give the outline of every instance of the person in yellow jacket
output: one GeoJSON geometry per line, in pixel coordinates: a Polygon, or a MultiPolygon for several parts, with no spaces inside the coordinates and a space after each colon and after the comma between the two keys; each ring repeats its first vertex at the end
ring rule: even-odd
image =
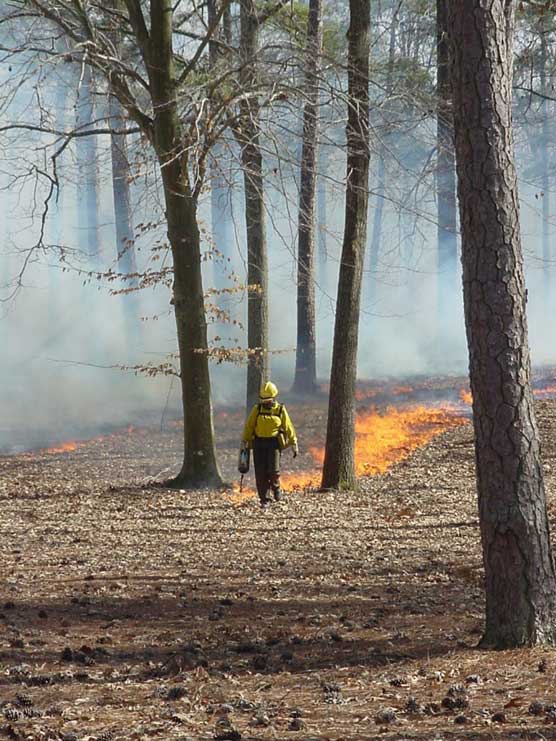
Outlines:
{"type": "Polygon", "coordinates": [[[269,502],[269,490],[272,490],[275,500],[279,501],[282,495],[280,487],[280,466],[281,450],[292,446],[294,459],[298,454],[298,448],[296,432],[285,406],[277,402],[278,389],[274,383],[266,382],[260,389],[260,402],[254,406],[246,421],[243,433],[242,442],[243,447],[252,448],[256,482],[261,507],[265,508],[269,502]]]}

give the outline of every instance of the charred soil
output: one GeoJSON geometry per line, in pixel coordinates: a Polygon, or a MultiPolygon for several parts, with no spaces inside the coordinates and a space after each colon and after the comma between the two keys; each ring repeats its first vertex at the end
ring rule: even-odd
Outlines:
{"type": "MultiPolygon", "coordinates": [[[[1,598],[0,605],[0,739],[304,739],[473,739],[556,738],[556,653],[545,649],[493,653],[476,649],[482,628],[482,572],[476,504],[472,429],[468,421],[447,430],[385,472],[362,480],[358,493],[292,492],[262,515],[253,496],[221,491],[175,492],[152,484],[177,471],[182,438],[179,426],[121,432],[64,452],[21,455],[0,459],[1,598]]],[[[556,401],[537,401],[552,521],[556,484],[556,401]]],[[[224,474],[233,479],[241,414],[218,416],[224,474]]],[[[325,408],[307,414],[297,408],[301,440],[318,440],[325,408]]],[[[315,465],[307,452],[294,461],[300,472],[315,465]]],[[[283,468],[294,468],[287,453],[283,468]]]]}

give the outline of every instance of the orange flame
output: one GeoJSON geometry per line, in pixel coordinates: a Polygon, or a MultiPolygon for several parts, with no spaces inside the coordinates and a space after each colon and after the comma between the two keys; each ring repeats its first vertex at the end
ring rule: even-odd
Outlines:
{"type": "Polygon", "coordinates": [[[471,405],[473,401],[473,397],[471,392],[469,390],[465,389],[461,389],[459,393],[459,397],[463,403],[470,405],[471,405]]]}
{"type": "MultiPolygon", "coordinates": [[[[545,387],[533,389],[534,395],[542,399],[556,396],[556,385],[549,385],[545,387]]],[[[459,399],[466,404],[471,405],[473,401],[473,397],[471,392],[466,389],[461,389],[459,393],[459,399]]]]}
{"type": "Polygon", "coordinates": [[[414,392],[414,388],[410,386],[405,386],[399,385],[401,386],[396,386],[390,391],[394,395],[405,395],[410,394],[414,392]]]}
{"type": "Polygon", "coordinates": [[[445,409],[421,406],[406,409],[388,408],[384,414],[372,411],[358,415],[356,423],[355,459],[357,476],[382,474],[396,463],[405,459],[416,449],[423,446],[435,437],[449,428],[465,424],[466,420],[445,409]]]}
{"type": "Polygon", "coordinates": [[[552,385],[547,386],[539,389],[534,389],[534,394],[541,398],[545,398],[550,397],[556,395],[556,386],[552,385]]]}
{"type": "MultiPolygon", "coordinates": [[[[383,473],[393,465],[407,458],[413,451],[429,442],[436,436],[450,428],[466,424],[466,419],[458,415],[456,409],[419,406],[404,409],[388,408],[383,414],[375,410],[362,412],[357,415],[356,424],[355,454],[356,472],[358,476],[371,476],[383,473]]],[[[313,447],[308,450],[316,466],[313,470],[291,473],[282,476],[282,487],[288,491],[297,491],[320,487],[322,465],[324,461],[324,448],[313,447]]],[[[249,488],[240,493],[238,486],[230,498],[234,504],[240,504],[255,496],[255,492],[249,488]]]]}
{"type": "Polygon", "coordinates": [[[239,506],[252,499],[256,497],[256,491],[250,487],[243,485],[241,492],[239,484],[233,483],[233,492],[225,495],[233,505],[239,506]]]}
{"type": "MultiPolygon", "coordinates": [[[[68,440],[40,450],[39,453],[52,454],[60,454],[72,452],[87,446],[97,443],[101,443],[111,439],[118,437],[118,432],[106,435],[101,435],[85,440],[68,440]]],[[[136,428],[130,424],[124,429],[128,436],[139,434],[143,434],[144,430],[136,428]]],[[[125,431],[123,429],[120,434],[125,431]]]]}
{"type": "Polygon", "coordinates": [[[370,398],[376,397],[379,393],[379,389],[372,389],[358,388],[355,392],[355,399],[358,401],[364,401],[370,398]]]}
{"type": "Polygon", "coordinates": [[[55,446],[44,449],[42,452],[53,454],[71,452],[82,446],[83,444],[76,441],[66,441],[55,446]]]}

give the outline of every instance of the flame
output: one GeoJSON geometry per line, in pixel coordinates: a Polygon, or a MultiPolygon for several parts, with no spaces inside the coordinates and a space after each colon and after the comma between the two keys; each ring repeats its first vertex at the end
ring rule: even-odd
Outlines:
{"type": "MultiPolygon", "coordinates": [[[[534,395],[541,399],[556,396],[556,385],[549,385],[542,388],[537,388],[533,389],[534,395]]],[[[473,397],[471,392],[466,389],[461,389],[459,393],[459,397],[464,404],[471,405],[473,401],[473,397]]]]}
{"type": "Polygon", "coordinates": [[[423,446],[435,437],[451,427],[459,426],[466,423],[465,419],[455,415],[448,409],[420,406],[406,409],[397,409],[390,406],[383,415],[373,410],[359,414],[356,421],[355,461],[357,476],[382,474],[393,465],[405,459],[416,449],[423,446]]]}
{"type": "MultiPolygon", "coordinates": [[[[356,475],[361,476],[372,476],[386,472],[393,465],[407,458],[414,450],[425,445],[436,436],[451,428],[466,424],[467,420],[459,415],[455,407],[437,407],[416,406],[402,409],[390,407],[383,412],[369,410],[358,413],[356,420],[355,459],[356,475]]],[[[313,447],[308,450],[315,465],[315,469],[281,475],[282,487],[287,491],[299,491],[320,487],[321,471],[325,453],[324,447],[313,447]]],[[[233,504],[241,504],[255,496],[255,492],[248,488],[241,492],[235,486],[234,493],[228,496],[233,504]]]]}
{"type": "MultiPolygon", "coordinates": [[[[411,452],[427,443],[432,439],[449,428],[465,424],[466,420],[456,415],[448,408],[418,406],[404,409],[388,407],[384,413],[373,410],[361,412],[357,415],[355,429],[356,434],[354,450],[356,474],[360,476],[384,473],[394,464],[407,458],[411,452]]],[[[310,452],[314,461],[321,467],[324,461],[324,448],[311,448],[310,452]]],[[[305,474],[303,478],[315,479],[319,476],[314,473],[309,477],[305,474]]]]}
{"type": "Polygon", "coordinates": [[[380,393],[378,389],[358,388],[355,392],[355,397],[356,401],[364,401],[368,399],[376,396],[380,393]]]}
{"type": "Polygon", "coordinates": [[[71,452],[82,446],[83,444],[76,441],[71,440],[63,442],[58,445],[44,449],[41,452],[52,454],[71,452]]]}
{"type": "Polygon", "coordinates": [[[413,387],[409,386],[404,386],[400,385],[393,388],[392,387],[391,393],[394,395],[405,395],[413,393],[415,389],[413,387]]]}
{"type": "Polygon", "coordinates": [[[541,398],[547,398],[556,395],[556,386],[552,385],[547,386],[542,388],[534,389],[534,394],[541,398]]]}
{"type": "Polygon", "coordinates": [[[61,442],[53,446],[41,449],[38,452],[42,454],[62,454],[72,452],[96,443],[102,443],[108,440],[115,439],[120,435],[125,433],[129,436],[136,435],[144,435],[147,431],[142,428],[137,428],[130,424],[127,427],[117,432],[105,435],[101,435],[85,440],[69,440],[61,442]]]}
{"type": "Polygon", "coordinates": [[[471,392],[469,390],[465,389],[461,389],[459,393],[459,397],[462,402],[468,405],[471,405],[473,401],[473,397],[471,392]]]}
{"type": "Polygon", "coordinates": [[[255,490],[248,486],[243,486],[241,490],[239,484],[234,482],[232,493],[226,493],[225,495],[233,505],[239,506],[256,497],[257,495],[255,490]]]}
{"type": "MultiPolygon", "coordinates": [[[[306,471],[289,473],[281,476],[282,487],[287,491],[304,491],[310,489],[319,488],[321,481],[321,471],[317,469],[306,471]]],[[[324,448],[321,455],[321,449],[311,448],[310,452],[315,462],[319,462],[319,458],[324,459],[324,448]]]]}

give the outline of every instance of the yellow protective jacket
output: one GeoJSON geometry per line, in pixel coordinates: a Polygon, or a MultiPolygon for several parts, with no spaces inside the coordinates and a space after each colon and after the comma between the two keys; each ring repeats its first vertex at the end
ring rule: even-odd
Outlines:
{"type": "Polygon", "coordinates": [[[254,406],[245,424],[242,441],[250,447],[252,447],[255,437],[266,438],[279,437],[280,450],[289,446],[296,445],[297,441],[296,433],[292,422],[284,405],[282,405],[275,401],[271,406],[260,404],[254,406]]]}

